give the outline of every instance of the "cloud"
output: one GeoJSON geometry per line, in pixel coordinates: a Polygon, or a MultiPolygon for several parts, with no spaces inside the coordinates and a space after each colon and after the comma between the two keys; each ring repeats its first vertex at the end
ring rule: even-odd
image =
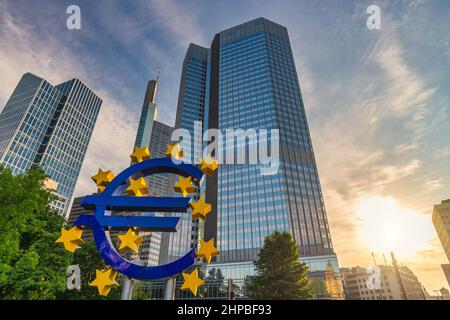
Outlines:
{"type": "Polygon", "coordinates": [[[418,133],[421,127],[421,121],[425,118],[427,111],[427,103],[432,95],[436,92],[437,88],[429,88],[423,78],[417,75],[405,61],[404,56],[404,50],[401,46],[396,35],[392,35],[388,33],[378,40],[372,51],[368,54],[367,64],[373,64],[374,62],[383,73],[381,78],[367,79],[375,84],[365,92],[367,98],[364,102],[366,108],[372,111],[372,122],[391,117],[408,117],[408,127],[416,128],[418,133]]]}
{"type": "Polygon", "coordinates": [[[297,73],[301,87],[302,96],[304,100],[304,104],[307,106],[309,110],[313,108],[318,107],[318,102],[314,94],[315,89],[314,86],[315,82],[313,76],[310,69],[303,56],[299,54],[295,55],[295,60],[297,67],[297,73]]]}
{"type": "Polygon", "coordinates": [[[441,148],[436,151],[436,155],[439,159],[442,158],[446,157],[446,156],[450,155],[450,149],[448,148],[441,148]]]}
{"type": "MultiPolygon", "coordinates": [[[[95,184],[91,181],[90,177],[96,174],[98,169],[107,170],[112,170],[114,174],[117,174],[129,165],[131,159],[127,156],[132,153],[132,148],[136,131],[135,120],[122,106],[112,99],[106,99],[102,108],[97,121],[80,175],[74,195],[84,195],[92,193],[96,191],[95,184]]],[[[103,96],[108,96],[105,92],[103,96]]]]}
{"type": "Polygon", "coordinates": [[[193,15],[189,9],[184,7],[182,3],[171,0],[160,1],[156,0],[151,0],[150,2],[146,2],[148,11],[161,27],[163,27],[168,33],[177,40],[177,43],[180,47],[185,48],[192,42],[200,45],[209,46],[209,41],[204,35],[204,28],[201,28],[200,24],[201,22],[197,16],[193,15]]]}
{"type": "Polygon", "coordinates": [[[395,148],[395,154],[398,155],[402,155],[408,152],[417,150],[418,146],[417,143],[406,143],[398,145],[395,148]]]}
{"type": "Polygon", "coordinates": [[[378,185],[384,186],[398,180],[414,174],[420,166],[420,161],[417,159],[413,159],[408,163],[404,165],[379,165],[374,167],[374,171],[372,173],[372,178],[374,182],[373,186],[380,186],[378,185]]]}
{"type": "Polygon", "coordinates": [[[374,54],[371,58],[378,62],[380,66],[384,71],[386,75],[386,81],[388,84],[386,94],[389,98],[388,105],[384,108],[399,114],[404,114],[412,108],[419,106],[426,102],[435,91],[435,89],[426,88],[422,79],[415,75],[408,65],[404,62],[403,57],[404,53],[402,48],[396,40],[390,38],[386,38],[379,42],[378,46],[374,50],[374,54]]]}
{"type": "Polygon", "coordinates": [[[443,187],[443,179],[441,178],[435,178],[437,179],[433,179],[426,181],[426,185],[427,184],[429,190],[432,191],[440,189],[443,187]]]}

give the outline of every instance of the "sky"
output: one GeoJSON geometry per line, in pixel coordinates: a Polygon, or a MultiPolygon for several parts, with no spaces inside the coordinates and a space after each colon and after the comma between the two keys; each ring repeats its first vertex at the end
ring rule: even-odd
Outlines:
{"type": "Polygon", "coordinates": [[[431,221],[432,206],[450,197],[450,23],[450,3],[446,0],[350,1],[346,0],[288,1],[180,1],[168,0],[100,1],[0,0],[0,109],[5,104],[23,74],[29,71],[55,84],[76,77],[82,80],[104,100],[81,172],[75,194],[79,196],[94,192],[96,186],[89,180],[99,167],[117,173],[128,166],[147,81],[155,77],[159,67],[161,71],[157,100],[159,121],[174,125],[183,57],[190,42],[209,47],[214,35],[222,30],[258,17],[265,17],[288,28],[316,157],[335,250],[341,266],[368,266],[373,264],[372,251],[377,263],[383,263],[383,252],[390,264],[389,252],[394,250],[399,261],[410,267],[430,292],[447,285],[440,264],[448,263],[431,221]],[[81,30],[69,30],[66,26],[66,7],[75,3],[81,8],[81,30]],[[368,30],[366,7],[376,3],[381,9],[381,30],[368,30]]]}

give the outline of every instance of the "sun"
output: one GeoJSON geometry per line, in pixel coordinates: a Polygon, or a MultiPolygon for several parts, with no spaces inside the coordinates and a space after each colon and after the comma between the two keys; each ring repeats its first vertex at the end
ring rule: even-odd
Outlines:
{"type": "Polygon", "coordinates": [[[431,218],[427,217],[419,211],[402,206],[397,200],[392,197],[385,197],[376,195],[359,199],[356,204],[355,209],[360,222],[360,226],[359,231],[361,240],[368,249],[373,252],[384,253],[388,253],[392,251],[398,256],[407,257],[413,255],[419,251],[431,248],[430,241],[436,236],[432,225],[431,218]]]}

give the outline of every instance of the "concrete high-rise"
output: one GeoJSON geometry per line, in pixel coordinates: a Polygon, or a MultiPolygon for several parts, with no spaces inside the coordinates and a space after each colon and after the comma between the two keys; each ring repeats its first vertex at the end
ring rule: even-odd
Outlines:
{"type": "Polygon", "coordinates": [[[448,199],[443,201],[439,204],[435,205],[432,216],[432,220],[437,233],[446,255],[450,263],[450,199],[448,199]]]}
{"type": "MultiPolygon", "coordinates": [[[[333,249],[314,153],[288,33],[285,27],[263,18],[259,18],[218,33],[214,38],[209,49],[191,43],[184,59],[178,104],[176,127],[187,129],[194,137],[195,121],[202,121],[204,128],[231,129],[279,129],[280,155],[278,172],[271,175],[260,175],[260,164],[221,164],[214,177],[207,177],[204,192],[213,209],[204,225],[188,218],[183,223],[181,232],[172,235],[168,251],[169,260],[183,254],[202,237],[208,240],[215,237],[220,254],[210,268],[220,268],[226,278],[241,279],[254,274],[253,261],[257,259],[259,251],[266,237],[276,230],[290,232],[297,243],[304,261],[312,272],[325,272],[330,265],[335,273],[339,273],[338,261],[333,249]],[[204,233],[197,231],[204,229],[204,233]]],[[[187,158],[196,163],[196,157],[190,154],[187,158]]]]}
{"type": "Polygon", "coordinates": [[[62,214],[66,214],[72,197],[79,174],[102,102],[100,98],[80,80],[73,79],[55,86],[51,85],[48,81],[30,73],[24,74],[0,115],[0,162],[5,168],[10,168],[13,174],[20,174],[34,167],[39,166],[50,176],[49,185],[54,190],[57,197],[50,205],[62,214]]]}
{"type": "MultiPolygon", "coordinates": [[[[437,233],[445,253],[449,262],[450,262],[450,199],[448,199],[443,201],[439,204],[435,205],[432,216],[432,220],[437,233]]],[[[450,286],[450,264],[442,264],[441,266],[448,283],[450,286]]]]}

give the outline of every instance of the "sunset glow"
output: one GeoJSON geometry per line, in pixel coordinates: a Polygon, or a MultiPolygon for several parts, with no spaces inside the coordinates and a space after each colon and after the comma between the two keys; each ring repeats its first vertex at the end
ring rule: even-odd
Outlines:
{"type": "Polygon", "coordinates": [[[430,249],[430,242],[435,236],[434,230],[430,219],[419,211],[405,207],[392,197],[375,196],[371,196],[359,200],[356,206],[357,215],[360,220],[360,237],[369,250],[378,253],[388,253],[392,251],[399,257],[407,258],[421,250],[430,249]]]}

